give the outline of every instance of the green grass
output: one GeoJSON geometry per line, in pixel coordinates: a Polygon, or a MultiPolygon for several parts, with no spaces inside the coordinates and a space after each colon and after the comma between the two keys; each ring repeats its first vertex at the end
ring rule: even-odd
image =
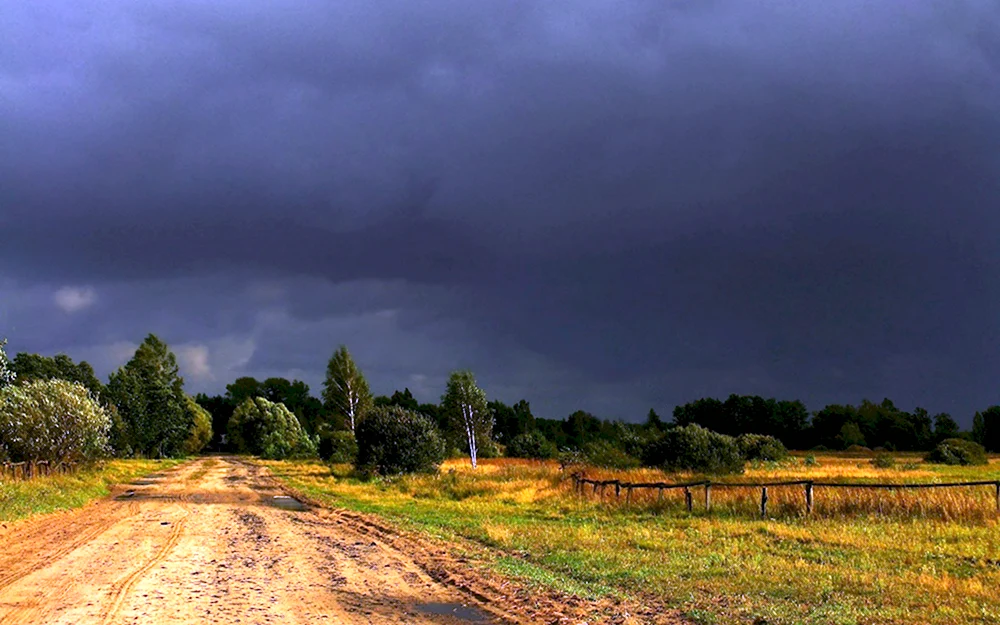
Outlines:
{"type": "MultiPolygon", "coordinates": [[[[506,575],[587,597],[612,596],[663,601],[700,623],[743,623],[761,619],[769,623],[928,623],[939,624],[1000,622],[1000,603],[994,589],[1000,585],[1000,533],[995,512],[979,512],[950,522],[931,513],[921,516],[863,514],[812,518],[791,514],[763,521],[725,504],[711,514],[685,512],[679,505],[658,510],[649,505],[625,509],[575,495],[553,466],[491,460],[474,473],[452,462],[441,475],[409,477],[387,482],[361,482],[351,477],[346,467],[331,469],[317,463],[267,463],[278,478],[312,497],[342,507],[380,515],[403,526],[446,539],[467,539],[492,549],[493,555],[481,556],[484,564],[506,575]]],[[[744,478],[805,473],[811,478],[906,480],[998,479],[998,466],[957,468],[922,465],[916,470],[879,470],[853,459],[820,457],[820,466],[807,468],[794,462],[784,467],[752,468],[744,478]]],[[[976,498],[940,502],[959,511],[982,503],[976,498]]],[[[988,511],[992,501],[988,495],[981,501],[988,511]]]]}
{"type": "Polygon", "coordinates": [[[0,481],[0,521],[8,522],[55,511],[80,507],[95,499],[108,495],[110,485],[125,483],[147,474],[175,466],[180,460],[114,460],[105,463],[101,466],[82,470],[72,474],[37,478],[26,481],[0,481]]]}

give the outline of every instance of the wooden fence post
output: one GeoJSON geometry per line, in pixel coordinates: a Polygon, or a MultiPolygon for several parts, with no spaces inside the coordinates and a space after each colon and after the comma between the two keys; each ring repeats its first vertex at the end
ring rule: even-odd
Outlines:
{"type": "Polygon", "coordinates": [[[806,510],[807,515],[811,515],[813,511],[813,483],[810,481],[805,484],[806,510]]]}
{"type": "Polygon", "coordinates": [[[614,484],[615,486],[615,493],[616,499],[620,498],[621,490],[621,486],[620,482],[616,480],[614,484]]]}
{"type": "Polygon", "coordinates": [[[706,512],[710,512],[711,502],[711,483],[706,481],[705,488],[705,508],[706,512]]]}
{"type": "Polygon", "coordinates": [[[693,496],[691,491],[689,487],[684,488],[685,501],[687,510],[689,513],[693,511],[693,496]]]}
{"type": "Polygon", "coordinates": [[[761,514],[762,518],[767,518],[767,507],[768,497],[767,488],[765,485],[762,489],[761,506],[761,514]]]}

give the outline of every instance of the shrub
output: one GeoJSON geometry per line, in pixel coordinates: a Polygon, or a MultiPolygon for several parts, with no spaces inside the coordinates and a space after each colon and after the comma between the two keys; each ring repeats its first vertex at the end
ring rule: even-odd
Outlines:
{"type": "Polygon", "coordinates": [[[584,444],[583,454],[587,464],[596,467],[619,469],[630,469],[640,466],[640,460],[629,455],[623,450],[609,441],[602,440],[584,444]]]}
{"type": "Polygon", "coordinates": [[[805,456],[804,463],[807,466],[818,466],[819,463],[814,455],[805,456]]]}
{"type": "Polygon", "coordinates": [[[356,466],[361,472],[385,475],[434,471],[444,458],[444,444],[435,424],[427,416],[396,406],[378,406],[370,411],[358,424],[355,432],[358,448],[356,466]]]}
{"type": "Polygon", "coordinates": [[[740,473],[744,471],[744,460],[735,438],[714,432],[695,424],[670,429],[659,439],[647,446],[643,460],[644,464],[661,467],[670,471],[684,470],[715,474],[740,473]]]}
{"type": "Polygon", "coordinates": [[[280,403],[274,403],[260,397],[248,399],[236,408],[229,422],[227,430],[237,452],[254,454],[267,459],[283,459],[291,457],[307,457],[316,455],[316,446],[305,433],[295,415],[280,403]]]}
{"type": "Polygon", "coordinates": [[[845,451],[850,453],[857,454],[869,454],[873,451],[868,447],[856,444],[852,444],[845,449],[845,451]]]}
{"type": "Polygon", "coordinates": [[[888,452],[883,451],[881,452],[876,452],[874,456],[870,461],[873,466],[877,468],[893,468],[895,465],[895,458],[888,452]]]}
{"type": "Polygon", "coordinates": [[[319,437],[319,455],[324,460],[336,464],[355,463],[358,453],[358,446],[354,433],[348,430],[323,430],[319,437]]]}
{"type": "Polygon", "coordinates": [[[737,442],[744,459],[751,461],[779,461],[783,460],[788,456],[788,452],[783,443],[775,437],[766,435],[754,434],[743,434],[738,437],[737,442]]]}
{"type": "Polygon", "coordinates": [[[72,461],[89,460],[108,454],[108,435],[111,425],[111,419],[107,412],[82,385],[61,380],[37,380],[21,385],[7,387],[0,391],[0,447],[5,448],[1,454],[14,461],[72,461]]]}
{"type": "Polygon", "coordinates": [[[186,417],[191,424],[188,436],[183,445],[183,452],[187,455],[197,454],[205,448],[213,436],[212,425],[212,415],[192,398],[188,396],[185,402],[185,409],[186,417]]]}
{"type": "Polygon", "coordinates": [[[985,449],[982,445],[968,440],[956,438],[950,438],[943,441],[924,457],[926,462],[951,465],[984,465],[988,463],[985,449]]]}
{"type": "Polygon", "coordinates": [[[507,446],[506,453],[507,457],[521,458],[545,459],[554,457],[557,451],[554,445],[547,440],[541,432],[534,430],[514,437],[507,446]]]}

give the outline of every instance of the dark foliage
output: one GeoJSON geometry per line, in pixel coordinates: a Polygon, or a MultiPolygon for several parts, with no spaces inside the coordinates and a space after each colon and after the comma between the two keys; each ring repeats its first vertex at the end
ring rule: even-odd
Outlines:
{"type": "Polygon", "coordinates": [[[642,460],[645,465],[658,466],[670,471],[691,471],[709,474],[741,473],[744,469],[744,460],[737,442],[735,438],[709,430],[696,424],[672,428],[647,446],[642,460]]]}
{"type": "Polygon", "coordinates": [[[444,444],[436,426],[427,416],[395,406],[376,406],[358,424],[355,432],[358,448],[356,467],[363,472],[384,475],[434,471],[444,458],[444,444]]]}
{"type": "Polygon", "coordinates": [[[548,441],[538,430],[516,435],[508,444],[506,450],[507,457],[522,458],[541,459],[554,458],[557,454],[557,450],[554,444],[548,441]]]}

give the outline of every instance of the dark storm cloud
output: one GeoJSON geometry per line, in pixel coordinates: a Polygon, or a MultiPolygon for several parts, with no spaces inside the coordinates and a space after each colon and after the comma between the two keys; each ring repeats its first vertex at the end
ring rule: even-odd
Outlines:
{"type": "Polygon", "coordinates": [[[966,416],[973,408],[998,401],[991,381],[1000,371],[994,322],[1000,312],[997,167],[1000,163],[1000,8],[989,2],[719,2],[692,3],[304,2],[283,6],[237,3],[24,3],[4,12],[0,53],[0,270],[27,303],[13,311],[34,350],[109,345],[157,330],[174,342],[233,356],[209,362],[222,372],[314,371],[332,344],[347,342],[382,384],[432,388],[449,368],[469,365],[508,400],[522,394],[554,414],[581,407],[627,417],[706,394],[753,392],[801,397],[811,404],[886,396],[966,416]],[[86,285],[96,296],[84,309],[40,311],[63,285],[86,285]]]}

